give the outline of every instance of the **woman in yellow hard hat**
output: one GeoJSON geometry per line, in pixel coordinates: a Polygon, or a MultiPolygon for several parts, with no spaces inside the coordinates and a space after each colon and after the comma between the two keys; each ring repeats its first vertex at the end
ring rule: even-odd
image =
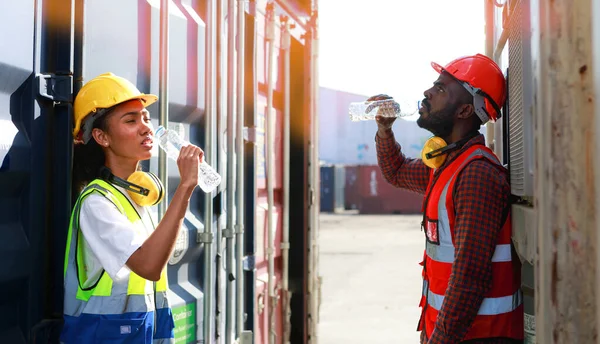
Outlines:
{"type": "Polygon", "coordinates": [[[157,96],[142,93],[126,79],[107,73],[90,80],[77,95],[74,105],[74,141],[73,184],[78,196],[72,213],[64,262],[64,326],[61,336],[62,343],[102,343],[106,342],[149,343],[172,343],[174,325],[167,295],[166,264],[172,252],[193,191],[198,182],[198,165],[203,157],[203,150],[193,145],[183,147],[177,161],[180,174],[180,183],[161,222],[155,227],[147,208],[161,201],[165,190],[156,176],[139,170],[139,161],[151,159],[151,150],[154,144],[153,129],[146,107],[157,100],[157,96]]]}

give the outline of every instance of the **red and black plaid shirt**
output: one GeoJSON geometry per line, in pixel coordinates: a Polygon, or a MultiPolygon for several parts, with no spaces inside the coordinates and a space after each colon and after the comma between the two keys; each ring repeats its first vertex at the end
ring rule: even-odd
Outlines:
{"type": "MultiPolygon", "coordinates": [[[[460,343],[469,330],[479,309],[484,296],[491,287],[492,277],[492,264],[491,259],[494,253],[498,234],[505,220],[509,205],[510,188],[507,171],[486,160],[474,160],[466,166],[459,175],[454,188],[453,199],[455,204],[456,220],[454,228],[454,244],[456,248],[456,254],[443,304],[439,312],[435,328],[431,338],[427,342],[423,331],[420,342],[431,344],[448,344],[460,343]]],[[[425,194],[430,179],[430,169],[419,159],[406,158],[402,153],[400,145],[396,142],[393,135],[385,139],[376,136],[376,142],[378,163],[385,179],[394,186],[425,194]]],[[[484,144],[484,137],[480,135],[468,141],[460,150],[449,153],[444,164],[435,173],[439,173],[464,150],[475,144],[484,144]]],[[[474,344],[482,343],[489,344],[510,344],[523,342],[505,338],[489,338],[463,342],[474,344]]]]}

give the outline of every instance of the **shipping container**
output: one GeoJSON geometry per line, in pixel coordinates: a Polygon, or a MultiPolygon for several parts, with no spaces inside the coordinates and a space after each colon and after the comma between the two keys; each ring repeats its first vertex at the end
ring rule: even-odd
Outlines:
{"type": "Polygon", "coordinates": [[[524,316],[524,343],[596,343],[599,325],[598,300],[598,215],[598,158],[592,153],[598,146],[598,104],[600,79],[598,72],[600,57],[598,46],[600,30],[597,19],[600,12],[600,2],[540,1],[508,1],[502,4],[490,0],[485,2],[486,30],[486,55],[494,59],[507,78],[508,98],[503,108],[501,120],[487,126],[491,138],[489,145],[509,170],[511,189],[512,244],[521,261],[521,285],[524,316]],[[573,13],[579,13],[574,21],[573,13]]]}
{"type": "MultiPolygon", "coordinates": [[[[316,107],[317,34],[316,1],[226,1],[140,0],[136,1],[29,0],[4,2],[0,6],[0,201],[1,255],[0,343],[56,343],[62,326],[63,266],[67,230],[73,199],[71,193],[72,135],[72,101],[83,83],[102,73],[111,72],[131,80],[141,91],[159,95],[159,102],[148,107],[154,126],[166,125],[205,150],[206,159],[224,177],[219,189],[210,194],[195,191],[168,267],[170,297],[176,322],[175,336],[178,343],[230,343],[246,334],[258,344],[288,337],[292,343],[305,343],[316,336],[318,301],[316,243],[319,201],[318,176],[316,107]]],[[[143,169],[159,173],[171,198],[180,178],[175,164],[159,158],[156,146],[151,160],[142,164],[143,169]]],[[[151,210],[154,218],[159,220],[165,206],[151,210]]]]}
{"type": "Polygon", "coordinates": [[[358,209],[358,206],[360,198],[360,184],[358,183],[359,171],[360,166],[356,165],[345,165],[345,174],[344,197],[344,206],[346,210],[351,210],[358,209]]]}
{"type": "Polygon", "coordinates": [[[335,173],[334,166],[321,166],[320,183],[320,212],[334,212],[335,192],[334,188],[335,186],[335,173]]]}
{"type": "Polygon", "coordinates": [[[359,186],[358,209],[361,214],[417,214],[422,213],[422,205],[424,196],[418,193],[395,187],[389,183],[384,179],[378,165],[365,165],[359,167],[357,182],[359,186]]]}
{"type": "Polygon", "coordinates": [[[529,0],[510,3],[502,8],[489,6],[486,12],[488,24],[488,43],[495,47],[495,59],[507,78],[508,98],[502,110],[502,118],[489,129],[494,138],[493,143],[494,151],[504,165],[509,168],[512,198],[520,200],[512,205],[511,211],[513,238],[513,244],[522,264],[521,271],[521,288],[523,295],[524,321],[524,343],[536,343],[536,303],[541,303],[535,298],[537,266],[536,262],[539,249],[536,245],[535,219],[537,211],[535,205],[534,180],[536,160],[534,144],[536,140],[535,117],[540,115],[535,112],[535,77],[537,59],[542,59],[543,52],[531,44],[536,28],[532,18],[537,17],[535,10],[536,5],[529,0]]]}
{"type": "Polygon", "coordinates": [[[346,181],[345,166],[341,165],[321,165],[320,186],[321,193],[320,198],[321,203],[320,210],[322,212],[327,212],[331,213],[336,212],[341,212],[345,210],[345,187],[346,181]]]}
{"type": "Polygon", "coordinates": [[[317,151],[310,148],[310,143],[317,139],[316,106],[316,58],[317,50],[314,26],[316,17],[308,17],[312,12],[305,12],[307,1],[296,4],[285,1],[257,1],[255,9],[253,23],[256,38],[251,45],[255,50],[255,73],[254,105],[257,146],[256,157],[255,202],[245,208],[254,213],[256,226],[253,251],[256,281],[253,307],[257,310],[255,343],[279,342],[291,337],[293,343],[305,343],[316,336],[316,317],[318,291],[314,286],[317,279],[315,259],[308,251],[315,253],[319,206],[319,168],[317,151]],[[285,153],[285,141],[289,141],[289,154],[285,153]],[[313,196],[315,201],[308,202],[313,196]]]}
{"type": "Polygon", "coordinates": [[[334,212],[342,212],[345,208],[345,195],[346,173],[346,169],[344,165],[334,165],[334,201],[333,208],[334,212]]]}

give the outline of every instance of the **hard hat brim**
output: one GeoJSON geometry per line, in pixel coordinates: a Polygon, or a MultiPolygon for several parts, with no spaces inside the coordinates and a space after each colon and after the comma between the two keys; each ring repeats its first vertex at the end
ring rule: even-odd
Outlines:
{"type": "Polygon", "coordinates": [[[431,62],[431,65],[434,70],[440,74],[444,71],[444,68],[442,66],[435,62],[431,62]]]}
{"type": "Polygon", "coordinates": [[[461,81],[454,73],[446,69],[442,66],[439,64],[435,62],[431,62],[431,65],[434,70],[440,74],[444,73],[443,72],[447,73],[453,77],[455,79],[461,81]]]}
{"type": "Polygon", "coordinates": [[[139,94],[141,95],[134,96],[128,99],[126,99],[119,103],[114,105],[115,106],[122,104],[129,101],[138,99],[142,101],[144,105],[145,108],[151,105],[156,102],[159,98],[155,95],[151,94],[139,94]]]}

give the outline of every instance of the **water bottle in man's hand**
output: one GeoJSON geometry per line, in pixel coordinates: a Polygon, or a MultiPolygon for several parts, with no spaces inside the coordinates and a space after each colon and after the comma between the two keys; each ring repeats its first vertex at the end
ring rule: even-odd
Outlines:
{"type": "MultiPolygon", "coordinates": [[[[174,131],[165,129],[162,125],[155,131],[155,136],[158,140],[159,145],[165,152],[167,156],[175,161],[177,160],[181,147],[189,145],[189,142],[184,140],[174,131]]],[[[209,165],[208,165],[203,158],[198,167],[199,174],[198,179],[198,184],[203,191],[207,193],[212,191],[221,183],[221,176],[209,165]]]]}
{"type": "Polygon", "coordinates": [[[400,104],[392,98],[388,97],[387,99],[379,99],[363,102],[354,102],[349,104],[349,116],[352,121],[370,120],[374,120],[376,116],[394,118],[414,115],[418,110],[419,102],[403,102],[400,104]]]}

